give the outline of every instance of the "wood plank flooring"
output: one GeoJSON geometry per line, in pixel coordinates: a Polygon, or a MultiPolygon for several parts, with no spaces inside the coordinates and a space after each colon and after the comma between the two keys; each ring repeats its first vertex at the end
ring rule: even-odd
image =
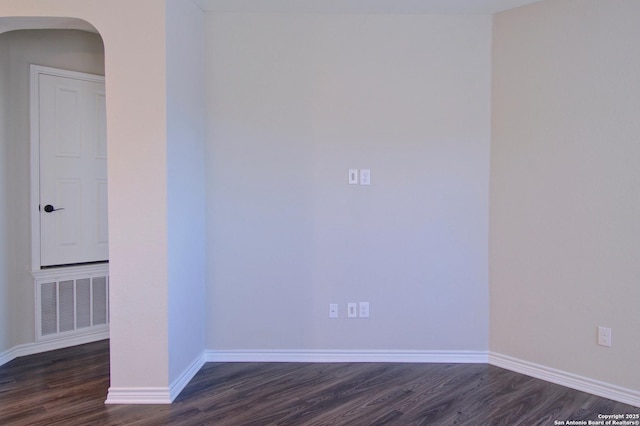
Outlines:
{"type": "Polygon", "coordinates": [[[0,368],[0,425],[313,425],[554,425],[555,421],[578,420],[598,420],[598,414],[640,414],[640,409],[559,386],[484,364],[308,363],[207,363],[172,405],[104,405],[109,381],[108,340],[80,346],[17,359],[0,368]]]}

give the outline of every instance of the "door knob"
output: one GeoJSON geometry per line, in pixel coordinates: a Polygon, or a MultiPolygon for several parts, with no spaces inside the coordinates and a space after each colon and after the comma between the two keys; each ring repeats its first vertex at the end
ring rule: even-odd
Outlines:
{"type": "Polygon", "coordinates": [[[45,212],[50,213],[58,210],[62,210],[65,208],[57,208],[57,209],[53,206],[49,204],[45,206],[44,209],[45,212]]]}

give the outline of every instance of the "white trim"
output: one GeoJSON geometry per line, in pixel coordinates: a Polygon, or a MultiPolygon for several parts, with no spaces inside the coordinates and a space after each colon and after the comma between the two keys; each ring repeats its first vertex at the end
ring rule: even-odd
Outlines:
{"type": "Polygon", "coordinates": [[[488,363],[488,353],[484,351],[397,351],[371,350],[245,350],[205,350],[205,362],[383,362],[406,363],[488,363]]]}
{"type": "Polygon", "coordinates": [[[109,387],[108,394],[105,404],[171,404],[170,391],[168,387],[149,387],[119,388],[109,387]]]}
{"type": "Polygon", "coordinates": [[[18,345],[4,352],[0,353],[0,366],[19,357],[31,355],[88,343],[104,340],[109,338],[109,328],[106,326],[99,330],[89,333],[85,333],[81,335],[66,336],[61,338],[51,339],[44,341],[26,344],[18,345]]]}
{"type": "Polygon", "coordinates": [[[542,365],[519,359],[495,352],[489,352],[489,364],[522,374],[581,391],[627,404],[640,407],[640,392],[632,389],[625,388],[611,384],[542,365]]]}
{"type": "Polygon", "coordinates": [[[111,387],[110,386],[105,404],[171,404],[193,378],[199,371],[205,363],[204,353],[202,353],[192,361],[192,362],[171,384],[168,388],[160,387],[135,387],[129,388],[121,387],[117,388],[111,387]]]}
{"type": "Polygon", "coordinates": [[[45,280],[49,279],[53,280],[66,279],[74,279],[78,277],[90,277],[96,275],[102,276],[109,275],[109,263],[99,263],[97,264],[93,264],[73,266],[67,266],[43,269],[32,271],[33,278],[37,280],[45,280]]]}
{"type": "Polygon", "coordinates": [[[40,245],[40,212],[38,207],[40,203],[40,170],[39,105],[39,75],[43,74],[101,83],[105,83],[105,77],[97,75],[54,68],[31,64],[30,69],[30,151],[31,201],[31,265],[32,271],[37,271],[41,269],[40,245]]]}
{"type": "Polygon", "coordinates": [[[193,378],[206,362],[389,362],[442,363],[487,363],[487,351],[355,351],[333,350],[292,350],[288,351],[276,350],[252,350],[228,351],[206,350],[190,364],[179,377],[175,379],[168,388],[159,387],[137,388],[109,388],[105,404],[171,404],[184,388],[193,378]]]}
{"type": "Polygon", "coordinates": [[[192,362],[171,384],[169,388],[170,400],[174,401],[175,399],[205,364],[205,357],[203,351],[199,356],[195,358],[192,362]]]}
{"type": "Polygon", "coordinates": [[[1,353],[0,354],[0,366],[1,366],[13,360],[19,356],[18,353],[18,347],[14,347],[1,353]]]}

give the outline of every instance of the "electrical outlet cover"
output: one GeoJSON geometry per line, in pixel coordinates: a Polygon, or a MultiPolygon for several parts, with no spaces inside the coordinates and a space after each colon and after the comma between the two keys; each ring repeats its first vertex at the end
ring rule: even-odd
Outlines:
{"type": "Polygon", "coordinates": [[[369,316],[369,302],[359,302],[359,317],[364,318],[368,318],[369,316]]]}
{"type": "Polygon", "coordinates": [[[611,347],[612,343],[611,328],[603,327],[598,327],[598,344],[602,346],[611,347]]]}
{"type": "Polygon", "coordinates": [[[370,169],[361,169],[360,172],[360,185],[370,185],[371,181],[371,173],[370,169]]]}

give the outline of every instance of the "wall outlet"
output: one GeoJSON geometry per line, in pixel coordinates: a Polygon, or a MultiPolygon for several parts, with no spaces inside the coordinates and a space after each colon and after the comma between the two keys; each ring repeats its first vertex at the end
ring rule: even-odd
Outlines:
{"type": "Polygon", "coordinates": [[[370,185],[371,179],[371,173],[370,169],[361,169],[360,172],[360,185],[370,185]]]}
{"type": "Polygon", "coordinates": [[[330,304],[329,307],[329,318],[338,318],[338,304],[330,304]]]}
{"type": "Polygon", "coordinates": [[[611,328],[603,327],[598,327],[598,344],[602,346],[611,347],[612,345],[612,335],[611,328]]]}
{"type": "Polygon", "coordinates": [[[357,316],[357,304],[354,302],[347,304],[347,317],[352,318],[358,317],[357,316]]]}
{"type": "Polygon", "coordinates": [[[369,302],[359,302],[359,317],[364,318],[368,318],[369,316],[369,302]]]}

